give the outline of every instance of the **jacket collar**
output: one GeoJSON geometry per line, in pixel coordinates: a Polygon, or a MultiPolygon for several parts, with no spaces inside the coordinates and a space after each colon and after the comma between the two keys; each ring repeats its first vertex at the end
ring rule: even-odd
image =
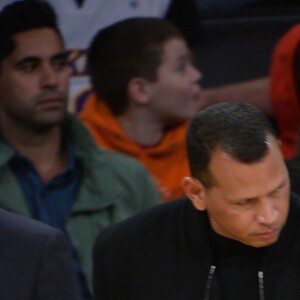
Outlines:
{"type": "MultiPolygon", "coordinates": [[[[74,146],[75,155],[79,160],[83,167],[83,181],[80,188],[78,198],[81,201],[76,201],[71,212],[75,214],[84,211],[91,211],[100,210],[113,204],[120,200],[127,193],[120,184],[114,185],[108,180],[112,178],[118,178],[118,176],[109,164],[109,156],[106,150],[101,149],[94,143],[92,138],[88,131],[80,121],[74,115],[67,114],[65,119],[62,125],[65,135],[74,146]]],[[[1,182],[0,193],[1,205],[5,208],[30,217],[30,213],[25,203],[23,193],[13,173],[7,168],[7,173],[5,177],[6,182],[1,182]]],[[[4,167],[8,162],[10,158],[14,155],[14,150],[2,140],[0,140],[0,168],[4,167]]]]}
{"type": "Polygon", "coordinates": [[[111,178],[118,178],[118,175],[116,174],[109,161],[110,153],[96,145],[87,129],[85,127],[77,118],[72,115],[68,114],[63,125],[64,126],[64,130],[74,147],[75,154],[83,166],[84,178],[79,192],[79,196],[80,201],[76,201],[72,209],[72,214],[83,212],[101,210],[112,205],[121,199],[123,195],[127,194],[123,187],[119,184],[116,185],[115,182],[111,182],[111,178]]]}

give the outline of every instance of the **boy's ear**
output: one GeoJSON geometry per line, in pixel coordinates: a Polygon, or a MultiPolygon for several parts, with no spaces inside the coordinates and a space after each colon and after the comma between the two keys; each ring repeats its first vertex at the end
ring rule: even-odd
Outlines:
{"type": "Polygon", "coordinates": [[[148,85],[148,81],[145,79],[141,77],[133,77],[129,82],[127,88],[128,95],[130,99],[139,104],[144,104],[148,103],[149,96],[148,85]]]}
{"type": "Polygon", "coordinates": [[[191,201],[194,207],[198,210],[202,211],[206,210],[206,190],[202,183],[197,179],[192,177],[184,177],[182,181],[182,186],[184,191],[186,195],[191,201]]]}

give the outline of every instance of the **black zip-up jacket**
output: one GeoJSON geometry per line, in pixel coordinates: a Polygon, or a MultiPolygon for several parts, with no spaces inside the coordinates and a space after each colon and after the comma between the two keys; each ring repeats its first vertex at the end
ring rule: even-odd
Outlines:
{"type": "Polygon", "coordinates": [[[300,300],[300,199],[295,195],[291,195],[290,210],[287,222],[281,233],[279,240],[273,245],[263,248],[256,248],[244,245],[238,242],[212,234],[206,213],[196,210],[186,198],[157,206],[108,229],[99,236],[94,249],[94,285],[96,300],[115,300],[119,299],[134,300],[225,300],[300,300]]]}

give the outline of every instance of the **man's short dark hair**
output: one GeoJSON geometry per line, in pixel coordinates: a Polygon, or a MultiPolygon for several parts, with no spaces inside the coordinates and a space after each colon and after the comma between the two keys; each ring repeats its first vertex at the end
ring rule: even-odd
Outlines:
{"type": "Polygon", "coordinates": [[[35,29],[50,28],[56,31],[62,40],[62,37],[58,27],[55,13],[52,7],[48,3],[44,1],[37,1],[16,1],[11,4],[4,7],[0,14],[0,63],[13,52],[15,48],[15,44],[13,40],[14,35],[23,32],[35,29]]]}
{"type": "Polygon", "coordinates": [[[163,47],[164,43],[172,38],[184,38],[178,29],[167,21],[161,19],[149,17],[138,17],[124,20],[116,23],[98,32],[92,41],[88,53],[88,66],[94,90],[99,97],[107,103],[114,114],[119,115],[125,111],[128,105],[127,96],[127,87],[130,80],[135,77],[142,77],[151,81],[155,81],[157,77],[157,71],[162,59],[163,47]]]}
{"type": "Polygon", "coordinates": [[[267,155],[269,150],[268,143],[268,138],[270,135],[276,137],[275,132],[271,124],[264,114],[252,105],[244,103],[222,103],[213,105],[198,113],[191,122],[187,134],[187,149],[191,173],[196,178],[200,180],[205,187],[209,188],[215,183],[209,170],[209,166],[212,155],[216,149],[221,149],[226,153],[236,160],[248,164],[260,161],[267,155]]]}

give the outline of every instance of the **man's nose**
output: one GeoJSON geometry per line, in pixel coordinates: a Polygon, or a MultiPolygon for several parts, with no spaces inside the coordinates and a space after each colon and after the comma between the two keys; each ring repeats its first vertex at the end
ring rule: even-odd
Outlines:
{"type": "Polygon", "coordinates": [[[259,206],[257,212],[257,221],[262,224],[271,225],[275,222],[278,216],[278,211],[272,202],[272,199],[264,199],[260,205],[259,206]]]}
{"type": "Polygon", "coordinates": [[[41,84],[43,88],[52,88],[57,86],[57,76],[56,72],[50,64],[45,64],[42,66],[41,75],[41,84]]]}

